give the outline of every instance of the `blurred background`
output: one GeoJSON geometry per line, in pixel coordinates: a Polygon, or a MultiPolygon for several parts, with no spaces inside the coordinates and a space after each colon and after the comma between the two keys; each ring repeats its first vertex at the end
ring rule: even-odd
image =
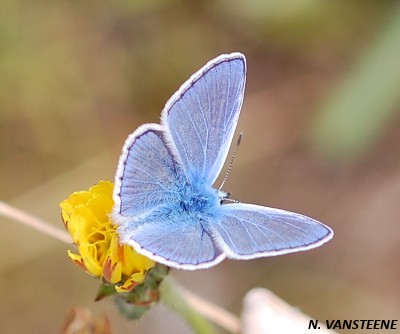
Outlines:
{"type": "MultiPolygon", "coordinates": [[[[211,269],[192,272],[172,271],[171,275],[187,289],[239,315],[243,297],[248,290],[257,286],[268,288],[296,307],[318,319],[396,319],[400,313],[399,256],[400,242],[400,7],[397,1],[239,0],[180,1],[176,0],[59,1],[0,0],[0,199],[63,228],[58,203],[74,191],[86,189],[101,179],[112,180],[124,139],[142,123],[157,122],[165,102],[190,75],[215,56],[234,51],[244,52],[248,62],[247,89],[238,130],[245,133],[225,190],[232,192],[235,199],[299,212],[320,220],[335,229],[335,239],[322,247],[308,252],[249,261],[227,261],[211,269]]],[[[99,283],[85,274],[66,257],[68,246],[0,216],[0,283],[2,287],[0,306],[0,333],[58,333],[69,310],[78,305],[89,308],[96,314],[108,313],[114,333],[191,333],[180,318],[162,306],[157,306],[137,323],[128,322],[118,314],[111,300],[95,303],[94,299],[99,283]]]]}

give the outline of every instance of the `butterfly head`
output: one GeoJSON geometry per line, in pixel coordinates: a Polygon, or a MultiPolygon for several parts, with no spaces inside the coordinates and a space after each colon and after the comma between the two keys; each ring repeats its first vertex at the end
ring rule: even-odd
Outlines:
{"type": "Polygon", "coordinates": [[[219,199],[220,200],[220,204],[222,204],[225,200],[229,199],[229,198],[231,194],[229,193],[227,193],[221,190],[217,190],[219,199]]]}

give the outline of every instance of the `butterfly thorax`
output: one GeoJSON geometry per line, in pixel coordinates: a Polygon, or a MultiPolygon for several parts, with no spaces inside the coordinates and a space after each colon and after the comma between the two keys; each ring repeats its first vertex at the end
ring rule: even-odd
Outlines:
{"type": "Polygon", "coordinates": [[[178,204],[179,208],[177,209],[183,214],[193,214],[202,216],[207,215],[205,216],[215,215],[218,210],[218,206],[220,205],[219,191],[208,185],[203,183],[191,184],[185,183],[182,187],[180,192],[181,196],[179,197],[178,204]]]}

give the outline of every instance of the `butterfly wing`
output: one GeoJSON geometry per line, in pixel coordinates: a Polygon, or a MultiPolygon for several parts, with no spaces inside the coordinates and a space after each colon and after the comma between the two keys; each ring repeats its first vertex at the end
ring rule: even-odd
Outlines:
{"type": "Polygon", "coordinates": [[[211,267],[220,262],[226,257],[221,248],[218,247],[203,227],[201,220],[187,214],[179,214],[174,210],[165,209],[154,211],[152,214],[136,224],[126,224],[119,227],[118,231],[122,242],[131,245],[138,252],[160,263],[179,269],[191,270],[211,267]]]}
{"type": "Polygon", "coordinates": [[[117,223],[123,222],[125,218],[131,221],[138,217],[147,215],[158,208],[173,200],[176,196],[174,190],[174,186],[177,178],[181,172],[164,142],[162,127],[156,124],[145,124],[140,127],[127,138],[120,158],[115,178],[114,197],[114,209],[113,216],[117,223]]]}
{"type": "Polygon", "coordinates": [[[177,268],[186,269],[206,268],[222,261],[225,257],[221,249],[216,247],[211,237],[202,226],[200,217],[196,214],[192,214],[180,208],[180,201],[182,197],[182,184],[186,179],[182,169],[176,162],[163,137],[164,132],[161,126],[156,124],[149,124],[139,127],[126,141],[119,162],[115,180],[113,220],[119,225],[118,231],[121,242],[132,246],[139,252],[158,262],[177,268]]]}
{"type": "Polygon", "coordinates": [[[248,204],[239,204],[229,204],[221,206],[221,211],[222,219],[212,225],[210,233],[215,233],[215,237],[229,258],[238,259],[249,259],[261,257],[278,255],[311,249],[319,246],[331,239],[333,235],[332,229],[306,216],[283,210],[248,204]]]}
{"type": "Polygon", "coordinates": [[[238,120],[243,99],[245,83],[246,67],[245,57],[239,53],[234,53],[227,55],[222,55],[212,60],[185,82],[167,103],[162,113],[162,123],[166,130],[168,143],[181,163],[189,180],[204,181],[208,184],[214,183],[222,168],[227,155],[238,120]]]}
{"type": "Polygon", "coordinates": [[[142,126],[127,138],[123,149],[115,178],[113,219],[119,226],[118,231],[121,241],[134,247],[138,251],[159,262],[178,268],[192,269],[208,267],[221,261],[225,256],[221,249],[215,246],[215,242],[202,226],[199,215],[195,214],[191,215],[178,207],[184,193],[190,194],[192,190],[181,185],[186,183],[199,185],[199,180],[214,182],[225,160],[238,118],[243,96],[245,73],[245,58],[239,54],[220,56],[209,63],[192,77],[168,102],[164,111],[162,125],[151,124],[142,126]]]}

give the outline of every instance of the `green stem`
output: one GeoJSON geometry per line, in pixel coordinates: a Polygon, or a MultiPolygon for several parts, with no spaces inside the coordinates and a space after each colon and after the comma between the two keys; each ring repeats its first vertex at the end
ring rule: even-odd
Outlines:
{"type": "Polygon", "coordinates": [[[166,277],[163,281],[161,285],[161,301],[171,309],[173,310],[186,320],[186,321],[196,334],[215,334],[216,332],[212,325],[194,309],[190,306],[188,302],[183,298],[179,290],[179,286],[173,281],[170,278],[166,277]]]}

